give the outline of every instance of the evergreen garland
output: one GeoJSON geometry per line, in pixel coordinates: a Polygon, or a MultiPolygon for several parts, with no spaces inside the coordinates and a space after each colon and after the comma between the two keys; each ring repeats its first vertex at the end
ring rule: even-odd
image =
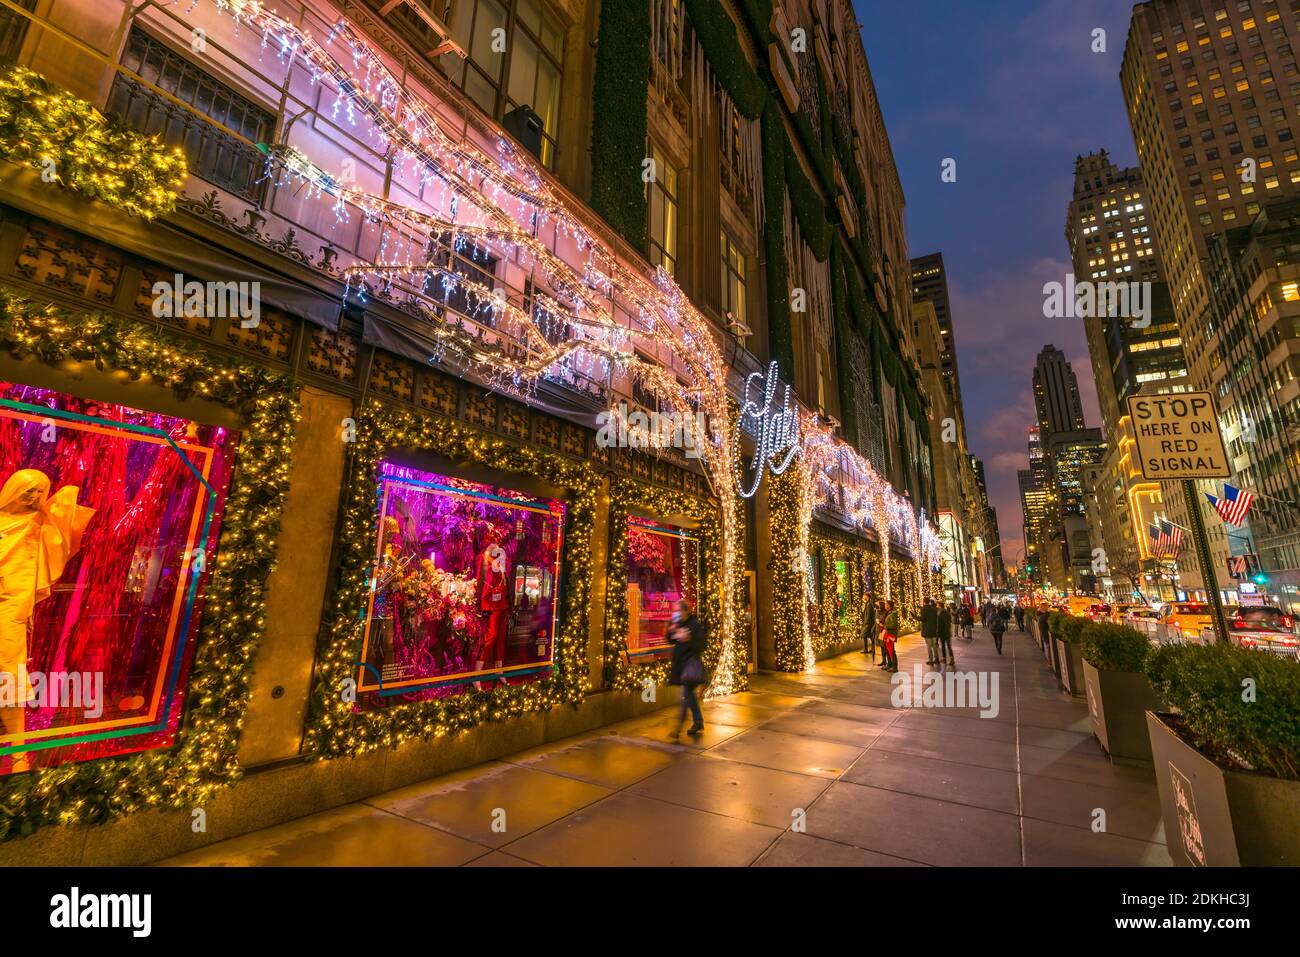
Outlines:
{"type": "Polygon", "coordinates": [[[593,109],[591,143],[591,207],[637,250],[646,248],[648,208],[642,171],[647,149],[647,80],[651,63],[649,4],[644,0],[603,0],[600,20],[592,96],[593,109]]]}

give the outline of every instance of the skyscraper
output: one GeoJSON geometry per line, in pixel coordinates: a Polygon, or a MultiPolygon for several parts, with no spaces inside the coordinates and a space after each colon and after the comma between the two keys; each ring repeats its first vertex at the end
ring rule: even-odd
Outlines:
{"type": "Polygon", "coordinates": [[[1140,169],[1119,169],[1104,150],[1076,158],[1074,192],[1068,208],[1065,230],[1076,282],[1149,282],[1151,312],[1146,321],[1105,313],[1083,318],[1102,419],[1102,428],[1107,438],[1114,441],[1118,421],[1124,412],[1126,399],[1148,381],[1165,385],[1186,381],[1186,364],[1159,255],[1153,241],[1140,169]]]}
{"type": "Polygon", "coordinates": [[[947,278],[942,253],[937,252],[911,260],[913,302],[928,301],[933,304],[941,337],[940,366],[944,382],[955,405],[961,410],[962,406],[954,333],[952,325],[947,278]]]}
{"type": "Polygon", "coordinates": [[[1082,404],[1079,395],[1077,377],[1064,353],[1049,343],[1039,352],[1033,375],[1033,389],[1039,429],[1045,442],[1047,434],[1085,429],[1082,404]]]}
{"type": "Polygon", "coordinates": [[[1143,321],[1104,314],[1083,318],[1106,442],[1104,457],[1095,463],[1090,452],[1082,471],[1083,494],[1092,513],[1088,516],[1093,548],[1101,548],[1111,587],[1127,598],[1148,573],[1160,571],[1160,560],[1151,553],[1145,528],[1164,508],[1160,483],[1144,480],[1133,454],[1134,435],[1125,400],[1142,391],[1168,392],[1187,388],[1187,370],[1179,332],[1150,221],[1149,200],[1139,167],[1119,169],[1104,150],[1076,158],[1074,188],[1067,214],[1065,233],[1077,282],[1148,282],[1150,313],[1143,321]]]}
{"type": "MultiPolygon", "coordinates": [[[[1217,371],[1230,361],[1214,328],[1211,278],[1206,272],[1208,237],[1254,221],[1265,203],[1300,195],[1300,160],[1293,129],[1300,121],[1300,85],[1291,41],[1297,30],[1292,5],[1274,0],[1153,0],[1134,6],[1121,71],[1121,82],[1149,201],[1145,205],[1169,285],[1173,309],[1189,365],[1189,388],[1210,390],[1217,371]]],[[[1222,568],[1233,546],[1199,492],[1194,502],[1185,502],[1178,487],[1167,482],[1163,494],[1174,520],[1186,525],[1189,508],[1200,508],[1209,528],[1213,568],[1222,568]]],[[[1204,589],[1199,568],[1188,552],[1179,563],[1179,576],[1186,591],[1204,589]]]]}

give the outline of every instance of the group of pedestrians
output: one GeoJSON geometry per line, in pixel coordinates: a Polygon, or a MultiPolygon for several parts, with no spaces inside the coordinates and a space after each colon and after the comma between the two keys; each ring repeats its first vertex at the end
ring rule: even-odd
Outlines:
{"type": "MultiPolygon", "coordinates": [[[[976,611],[970,604],[953,602],[945,604],[926,598],[921,609],[921,634],[927,649],[927,666],[936,667],[944,665],[955,667],[953,639],[960,636],[967,641],[973,640],[973,628],[976,618],[976,611]]],[[[875,659],[875,649],[879,645],[881,656],[878,666],[888,671],[897,671],[896,643],[898,635],[899,616],[892,601],[880,601],[868,605],[863,624],[863,652],[875,659]]],[[[998,654],[1002,655],[1003,639],[1013,616],[1020,631],[1025,631],[1025,613],[1023,607],[989,601],[979,609],[979,618],[990,633],[998,654]]]]}
{"type": "Polygon", "coordinates": [[[900,629],[900,619],[894,603],[889,600],[879,600],[873,604],[868,602],[863,617],[862,637],[864,645],[863,652],[872,658],[873,663],[888,672],[896,672],[898,668],[896,645],[900,629]],[[876,651],[878,645],[881,660],[876,662],[876,651]]]}
{"type": "Polygon", "coordinates": [[[926,662],[927,666],[956,665],[951,642],[955,632],[962,625],[962,610],[957,607],[956,603],[946,604],[939,604],[930,598],[926,598],[921,611],[921,633],[926,645],[928,657],[926,662]]]}

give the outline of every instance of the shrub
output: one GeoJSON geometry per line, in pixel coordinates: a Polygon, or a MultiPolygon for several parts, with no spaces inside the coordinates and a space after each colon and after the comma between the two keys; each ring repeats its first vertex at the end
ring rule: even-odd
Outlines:
{"type": "Polygon", "coordinates": [[[1300,779],[1300,668],[1293,660],[1227,643],[1207,645],[1165,645],[1151,649],[1146,660],[1146,674],[1167,703],[1182,716],[1189,742],[1223,764],[1225,756],[1282,778],[1300,779]]]}
{"type": "Polygon", "coordinates": [[[1073,643],[1079,640],[1079,633],[1088,620],[1062,612],[1051,612],[1049,616],[1049,634],[1054,638],[1073,643]]]}
{"type": "Polygon", "coordinates": [[[1088,622],[1082,629],[1080,635],[1081,651],[1083,658],[1099,670],[1123,672],[1142,672],[1146,658],[1151,646],[1149,639],[1131,627],[1116,624],[1088,622]]]}

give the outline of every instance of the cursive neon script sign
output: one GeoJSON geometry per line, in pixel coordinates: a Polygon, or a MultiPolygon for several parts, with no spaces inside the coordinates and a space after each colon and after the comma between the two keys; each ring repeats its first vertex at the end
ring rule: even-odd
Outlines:
{"type": "Polygon", "coordinates": [[[734,444],[739,447],[741,433],[747,423],[752,422],[757,436],[755,451],[749,465],[749,483],[744,469],[738,461],[735,467],[737,487],[742,497],[751,498],[760,488],[765,472],[780,476],[801,452],[798,409],[791,402],[790,388],[787,384],[778,410],[775,404],[776,391],[780,383],[776,362],[772,362],[765,376],[757,372],[749,375],[745,384],[743,404],[735,426],[734,444]],[[753,398],[756,391],[762,396],[761,404],[753,398]],[[756,390],[755,385],[760,380],[762,386],[756,390]]]}

